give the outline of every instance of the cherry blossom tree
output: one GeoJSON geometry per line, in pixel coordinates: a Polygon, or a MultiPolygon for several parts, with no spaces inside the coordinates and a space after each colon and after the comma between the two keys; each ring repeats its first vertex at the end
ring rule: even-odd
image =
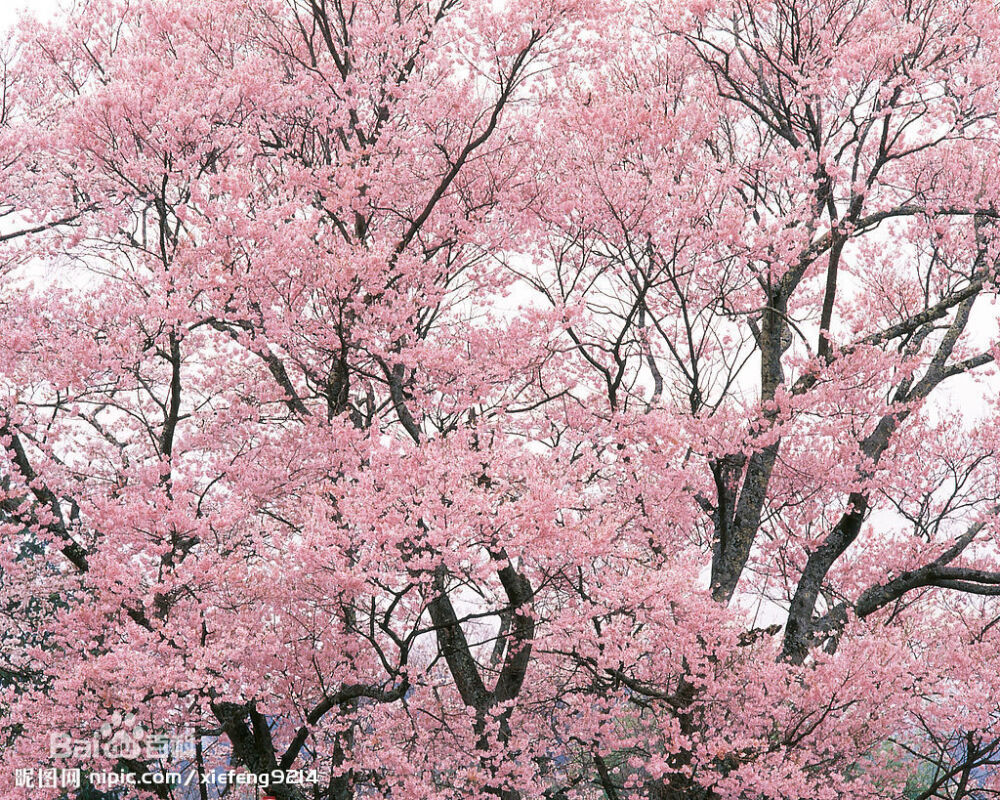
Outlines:
{"type": "Polygon", "coordinates": [[[75,797],[73,788],[27,786],[26,768],[81,768],[84,783],[109,770],[138,781],[105,797],[238,797],[219,771],[288,776],[266,790],[276,798],[783,800],[806,798],[983,798],[1000,794],[1000,607],[1000,452],[995,372],[1000,140],[1000,13],[990,0],[707,0],[692,2],[325,0],[85,0],[47,24],[24,20],[2,48],[0,287],[0,638],[0,717],[4,797],[75,797]],[[194,731],[193,753],[152,752],[150,737],[176,728],[194,731]]]}

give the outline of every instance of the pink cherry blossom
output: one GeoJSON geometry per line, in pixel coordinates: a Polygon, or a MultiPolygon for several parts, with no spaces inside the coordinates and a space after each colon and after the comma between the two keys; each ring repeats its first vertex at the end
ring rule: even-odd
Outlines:
{"type": "Polygon", "coordinates": [[[626,800],[974,800],[1000,791],[1000,548],[1000,409],[996,389],[1000,176],[1000,10],[988,0],[700,0],[694,2],[320,0],[86,0],[45,23],[24,19],[3,42],[0,129],[4,194],[0,227],[0,733],[0,797],[72,798],[38,771],[80,769],[84,783],[108,772],[136,777],[120,797],[238,797],[209,776],[314,774],[266,788],[280,800],[626,800]],[[151,753],[153,740],[190,730],[191,752],[151,753]]]}

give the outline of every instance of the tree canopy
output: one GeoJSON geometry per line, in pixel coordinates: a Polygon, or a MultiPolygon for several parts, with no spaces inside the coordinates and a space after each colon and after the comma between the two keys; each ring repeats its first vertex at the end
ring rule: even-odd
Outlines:
{"type": "Polygon", "coordinates": [[[141,779],[121,796],[215,799],[224,789],[206,778],[225,768],[256,774],[315,770],[316,780],[270,786],[279,800],[627,800],[981,799],[1000,793],[1000,547],[1000,449],[995,301],[1000,254],[1000,10],[993,0],[199,0],[82,0],[47,24],[25,18],[0,49],[0,642],[0,790],[5,798],[66,797],[67,789],[24,785],[24,767],[126,772],[141,779]],[[176,760],[103,747],[126,719],[148,733],[190,728],[197,752],[176,760]],[[53,734],[99,743],[92,752],[54,753],[53,734]],[[152,781],[170,771],[195,780],[184,789],[152,781]]]}

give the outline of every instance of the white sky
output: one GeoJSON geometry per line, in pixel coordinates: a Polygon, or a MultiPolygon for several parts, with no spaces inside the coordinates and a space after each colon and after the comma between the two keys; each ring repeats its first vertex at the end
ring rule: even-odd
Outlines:
{"type": "Polygon", "coordinates": [[[0,0],[0,30],[5,30],[14,23],[22,11],[31,12],[41,17],[51,14],[60,4],[59,0],[0,0]]]}

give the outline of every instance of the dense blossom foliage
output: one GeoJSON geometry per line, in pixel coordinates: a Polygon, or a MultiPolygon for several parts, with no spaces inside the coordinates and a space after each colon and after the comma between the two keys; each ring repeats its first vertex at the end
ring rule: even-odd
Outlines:
{"type": "MultiPolygon", "coordinates": [[[[0,312],[0,796],[77,797],[71,789],[17,786],[17,769],[55,766],[150,775],[316,769],[319,783],[269,789],[279,800],[436,800],[978,798],[1000,791],[1000,547],[1000,446],[994,362],[1000,342],[992,309],[1000,257],[1000,12],[993,0],[509,0],[84,0],[49,24],[25,19],[2,45],[0,312]],[[102,742],[123,717],[151,732],[191,728],[197,753],[165,760],[123,751],[54,753],[53,733],[102,742]]],[[[216,797],[221,786],[128,788],[123,797],[216,797]]]]}

